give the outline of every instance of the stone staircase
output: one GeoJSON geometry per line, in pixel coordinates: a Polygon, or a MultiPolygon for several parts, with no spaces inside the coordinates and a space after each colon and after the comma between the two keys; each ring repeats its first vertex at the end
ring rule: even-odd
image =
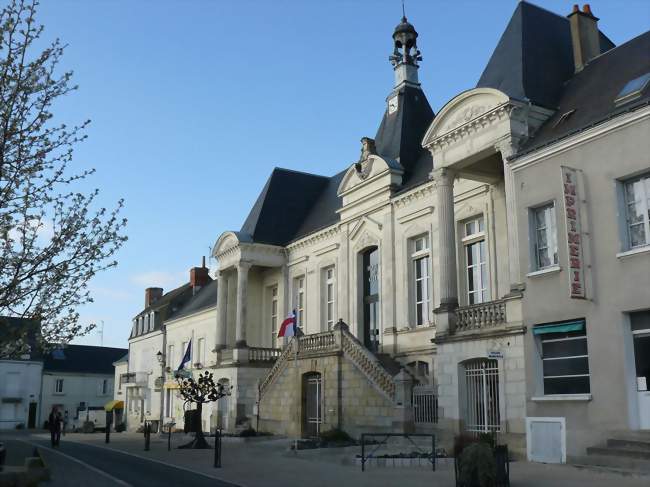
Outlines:
{"type": "Polygon", "coordinates": [[[340,353],[348,360],[353,363],[358,370],[363,373],[372,385],[381,393],[393,402],[395,395],[395,383],[393,378],[401,369],[400,364],[387,354],[374,354],[363,345],[348,329],[346,323],[338,322],[332,331],[302,336],[298,338],[294,337],[277,359],[267,375],[259,384],[259,400],[263,397],[265,393],[287,366],[289,362],[295,358],[297,346],[299,360],[314,355],[340,353]]]}
{"type": "Polygon", "coordinates": [[[587,448],[587,455],[570,458],[570,462],[577,466],[614,471],[625,474],[640,475],[650,475],[650,432],[636,431],[624,431],[622,432],[614,433],[607,439],[605,444],[587,448]]]}

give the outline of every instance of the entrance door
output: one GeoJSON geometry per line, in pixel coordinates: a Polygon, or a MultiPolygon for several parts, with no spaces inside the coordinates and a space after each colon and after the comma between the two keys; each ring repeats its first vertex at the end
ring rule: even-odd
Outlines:
{"type": "Polygon", "coordinates": [[[303,375],[303,435],[309,437],[318,437],[320,432],[320,426],[322,422],[321,374],[316,372],[303,375]]]}
{"type": "Polygon", "coordinates": [[[364,345],[370,350],[374,352],[378,351],[380,327],[379,318],[379,252],[376,246],[363,254],[364,309],[364,345]]]}
{"type": "Polygon", "coordinates": [[[635,365],[636,373],[636,385],[639,416],[639,425],[640,429],[650,430],[650,311],[630,313],[633,337],[635,365]]]}
{"type": "Polygon", "coordinates": [[[465,371],[465,429],[470,432],[496,432],[500,430],[499,391],[498,362],[494,359],[474,359],[464,363],[465,371]]]}
{"type": "Polygon", "coordinates": [[[36,423],[37,403],[35,402],[31,402],[29,403],[28,424],[28,429],[32,429],[36,427],[36,423]]]}

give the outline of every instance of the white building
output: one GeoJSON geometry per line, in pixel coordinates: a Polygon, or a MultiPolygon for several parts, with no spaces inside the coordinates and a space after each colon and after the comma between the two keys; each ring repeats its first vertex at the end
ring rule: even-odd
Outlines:
{"type": "Polygon", "coordinates": [[[64,415],[67,410],[70,425],[75,424],[81,425],[90,410],[104,410],[105,405],[113,398],[114,382],[114,368],[113,363],[127,353],[127,349],[78,345],[67,345],[62,348],[57,348],[46,354],[44,360],[42,382],[42,404],[39,425],[43,426],[53,408],[57,409],[64,415]]]}
{"type": "MultiPolygon", "coordinates": [[[[311,436],[334,427],[352,434],[379,431],[435,431],[446,448],[457,433],[494,432],[514,453],[536,460],[559,462],[588,453],[615,457],[622,452],[596,445],[619,434],[649,429],[650,213],[650,31],[617,47],[598,28],[597,20],[587,7],[564,17],[521,1],[474,89],[458,93],[434,115],[418,79],[417,31],[404,17],[393,33],[394,84],[375,138],[363,137],[361,155],[355,163],[344,162],[331,178],[275,168],[239,231],[222,232],[212,250],[218,264],[216,309],[208,307],[166,322],[168,344],[162,350],[170,374],[193,336],[195,371],[208,366],[218,379],[234,386],[232,398],[204,416],[204,428],[220,425],[232,430],[245,423],[270,432],[311,436]],[[276,338],[280,322],[293,309],[305,336],[286,344],[276,338]]],[[[168,414],[177,416],[179,405],[168,391],[168,414]]],[[[155,360],[155,347],[148,346],[148,362],[155,360]]]]}

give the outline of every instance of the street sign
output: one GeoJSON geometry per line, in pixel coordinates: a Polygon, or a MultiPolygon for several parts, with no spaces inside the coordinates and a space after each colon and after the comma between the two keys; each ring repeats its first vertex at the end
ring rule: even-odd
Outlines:
{"type": "Polygon", "coordinates": [[[488,358],[493,359],[501,359],[504,357],[502,351],[488,351],[488,358]]]}

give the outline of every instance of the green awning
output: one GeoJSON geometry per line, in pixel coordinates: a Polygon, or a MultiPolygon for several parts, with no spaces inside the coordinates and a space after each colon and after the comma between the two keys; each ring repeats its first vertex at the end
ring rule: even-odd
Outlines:
{"type": "Polygon", "coordinates": [[[569,321],[552,324],[536,326],[533,327],[533,334],[538,335],[550,333],[564,333],[583,330],[585,326],[585,320],[575,320],[573,321],[569,321]]]}

